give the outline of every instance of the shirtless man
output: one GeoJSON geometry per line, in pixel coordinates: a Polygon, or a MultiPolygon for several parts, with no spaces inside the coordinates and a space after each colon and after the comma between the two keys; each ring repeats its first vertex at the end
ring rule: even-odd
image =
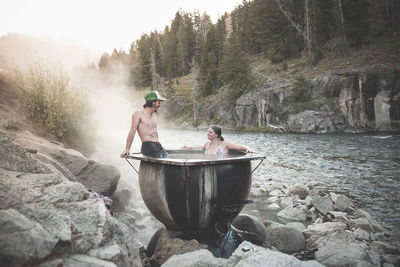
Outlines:
{"type": "Polygon", "coordinates": [[[155,157],[159,157],[164,158],[168,155],[161,145],[158,140],[157,123],[156,113],[160,106],[162,101],[167,100],[161,96],[157,91],[151,91],[144,96],[146,102],[143,106],[143,110],[134,112],[132,116],[132,121],[131,128],[127,137],[125,150],[121,153],[121,157],[127,155],[129,155],[131,146],[136,132],[137,131],[142,142],[141,153],[148,156],[155,157]]]}

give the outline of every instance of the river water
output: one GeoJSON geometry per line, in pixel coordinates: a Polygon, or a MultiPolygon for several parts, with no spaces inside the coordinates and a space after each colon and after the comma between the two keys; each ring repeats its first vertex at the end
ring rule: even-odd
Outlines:
{"type": "MultiPolygon", "coordinates": [[[[389,238],[395,241],[400,240],[400,195],[399,191],[400,185],[400,134],[328,134],[324,135],[310,134],[273,134],[249,132],[226,131],[222,134],[227,141],[246,145],[259,154],[265,155],[266,159],[253,174],[253,184],[262,184],[268,181],[280,181],[290,186],[296,183],[308,183],[314,187],[325,188],[332,192],[344,194],[353,199],[359,207],[372,214],[393,237],[389,238]]],[[[206,140],[206,130],[169,130],[160,130],[160,139],[164,147],[168,149],[175,149],[185,145],[203,144],[206,140]]]]}

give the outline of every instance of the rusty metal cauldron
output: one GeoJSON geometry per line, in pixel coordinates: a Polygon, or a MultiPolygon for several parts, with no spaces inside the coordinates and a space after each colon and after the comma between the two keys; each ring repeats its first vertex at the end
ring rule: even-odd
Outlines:
{"type": "Polygon", "coordinates": [[[184,150],[170,150],[167,158],[158,158],[148,157],[141,154],[126,156],[127,158],[140,160],[139,175],[139,182],[141,194],[146,206],[155,217],[165,225],[167,229],[191,232],[206,232],[212,229],[219,223],[228,224],[236,217],[247,202],[251,186],[251,174],[261,163],[265,157],[241,153],[218,156],[213,156],[204,155],[202,151],[184,150]],[[261,160],[255,169],[251,171],[251,160],[261,160]]]}

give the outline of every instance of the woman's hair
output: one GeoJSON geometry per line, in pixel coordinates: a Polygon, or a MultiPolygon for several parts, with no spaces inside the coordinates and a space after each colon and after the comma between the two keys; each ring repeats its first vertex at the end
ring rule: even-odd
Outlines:
{"type": "Polygon", "coordinates": [[[148,107],[153,107],[153,102],[156,102],[152,100],[149,101],[145,101],[147,102],[143,105],[143,108],[148,107]]]}
{"type": "Polygon", "coordinates": [[[220,140],[223,141],[224,141],[224,139],[221,134],[222,134],[222,131],[220,127],[214,125],[212,126],[211,127],[217,135],[220,140]]]}

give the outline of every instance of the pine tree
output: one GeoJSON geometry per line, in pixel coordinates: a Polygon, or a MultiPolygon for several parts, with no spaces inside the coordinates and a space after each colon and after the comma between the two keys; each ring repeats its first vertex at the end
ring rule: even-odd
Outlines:
{"type": "Polygon", "coordinates": [[[224,56],[221,64],[219,68],[219,74],[221,82],[225,84],[229,84],[232,92],[231,96],[231,100],[235,100],[242,94],[253,87],[252,81],[250,67],[246,53],[242,50],[241,44],[237,35],[233,34],[229,39],[225,47],[224,52],[224,56]]]}

